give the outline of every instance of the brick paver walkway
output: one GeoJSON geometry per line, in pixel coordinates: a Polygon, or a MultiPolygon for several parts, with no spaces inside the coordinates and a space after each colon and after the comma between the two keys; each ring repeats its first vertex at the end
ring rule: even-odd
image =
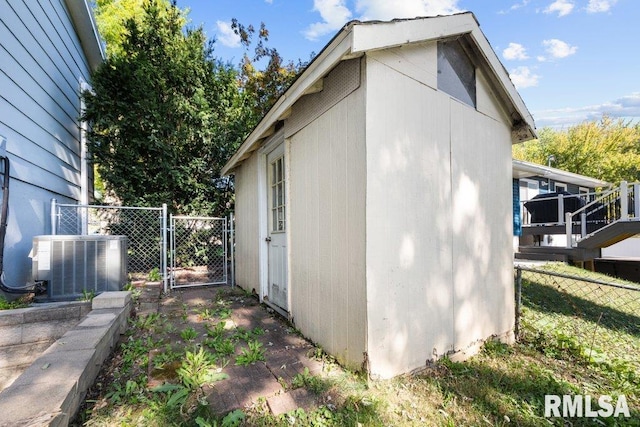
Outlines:
{"type": "Polygon", "coordinates": [[[140,315],[156,311],[171,317],[187,316],[191,323],[197,316],[197,308],[209,305],[221,295],[230,303],[231,314],[230,319],[235,327],[250,330],[260,327],[265,332],[256,339],[263,344],[265,360],[246,366],[240,366],[230,363],[222,369],[229,377],[206,388],[208,400],[214,413],[222,415],[236,409],[244,409],[256,404],[263,397],[272,412],[277,415],[300,407],[309,410],[317,406],[316,397],[305,389],[291,390],[291,382],[295,375],[304,372],[306,367],[310,374],[317,375],[323,373],[323,363],[310,356],[313,352],[314,346],[295,332],[286,321],[272,311],[260,305],[254,297],[247,296],[239,290],[225,286],[185,288],[173,291],[168,295],[161,296],[158,288],[143,290],[139,305],[140,315]]]}

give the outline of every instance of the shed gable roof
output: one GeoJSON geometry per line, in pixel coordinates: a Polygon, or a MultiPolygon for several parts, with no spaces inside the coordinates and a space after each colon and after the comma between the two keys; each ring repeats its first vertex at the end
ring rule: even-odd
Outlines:
{"type": "Polygon", "coordinates": [[[438,40],[463,35],[469,39],[470,43],[492,82],[498,90],[498,95],[508,112],[512,123],[512,142],[521,142],[537,137],[534,121],[503,66],[481,30],[473,13],[467,12],[459,14],[433,17],[362,22],[352,21],[346,24],[314,59],[278,100],[249,135],[244,142],[223,168],[220,174],[225,175],[229,173],[253,152],[264,138],[273,134],[277,122],[287,117],[293,104],[304,95],[317,91],[323,77],[341,61],[362,56],[367,52],[416,43],[438,40]]]}

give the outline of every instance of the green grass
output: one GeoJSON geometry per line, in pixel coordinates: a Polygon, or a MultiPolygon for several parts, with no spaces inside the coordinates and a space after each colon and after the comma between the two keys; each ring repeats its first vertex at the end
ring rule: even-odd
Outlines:
{"type": "MultiPolygon", "coordinates": [[[[89,399],[96,403],[89,405],[80,420],[87,426],[117,425],[248,426],[462,426],[640,426],[640,349],[640,301],[634,292],[622,289],[611,291],[585,281],[554,278],[523,272],[521,339],[512,346],[489,340],[479,354],[464,362],[454,362],[445,358],[419,373],[382,381],[370,381],[363,375],[343,370],[317,347],[309,353],[325,361],[326,373],[313,375],[306,371],[295,376],[287,389],[305,388],[317,398],[321,406],[313,411],[296,410],[279,416],[271,415],[263,398],[252,407],[219,419],[211,415],[201,392],[202,384],[219,379],[217,374],[235,353],[235,363],[250,364],[265,356],[257,339],[265,331],[225,327],[231,309],[223,294],[201,311],[208,313],[196,336],[188,327],[190,341],[180,340],[179,332],[160,318],[139,319],[131,324],[129,336],[113,358],[114,381],[89,399]],[[544,394],[578,394],[626,396],[632,415],[631,419],[544,419],[544,394]],[[150,390],[147,384],[148,353],[155,351],[154,365],[177,365],[174,379],[163,386],[150,390]]],[[[555,272],[601,277],[563,266],[550,266],[555,272]]]]}
{"type": "Polygon", "coordinates": [[[4,296],[0,295],[0,310],[8,310],[12,309],[25,308],[29,306],[29,301],[25,298],[20,298],[12,301],[8,301],[4,296]]]}
{"type": "MultiPolygon", "coordinates": [[[[521,340],[536,346],[548,355],[553,356],[559,351],[569,353],[574,357],[583,358],[590,362],[616,365],[625,364],[634,365],[635,371],[640,372],[640,291],[606,286],[581,280],[571,280],[563,277],[542,275],[535,272],[523,271],[521,331],[521,340]]],[[[584,271],[552,265],[548,268],[563,274],[569,273],[586,277],[584,271]]],[[[601,275],[592,274],[588,279],[603,279],[601,275]]],[[[637,287],[637,284],[622,283],[626,286],[637,287]]]]}

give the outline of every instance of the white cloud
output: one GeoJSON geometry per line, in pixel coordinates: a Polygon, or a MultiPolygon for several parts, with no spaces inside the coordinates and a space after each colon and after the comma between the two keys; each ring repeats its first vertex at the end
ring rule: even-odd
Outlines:
{"type": "Polygon", "coordinates": [[[217,34],[217,39],[222,45],[233,48],[240,46],[240,37],[234,33],[230,23],[222,21],[217,21],[216,24],[218,33],[217,34]]]}
{"type": "Polygon", "coordinates": [[[537,128],[547,127],[545,126],[556,128],[577,124],[587,120],[598,120],[605,114],[615,118],[623,118],[638,121],[640,120],[640,92],[635,92],[612,101],[609,101],[599,104],[581,107],[538,111],[533,113],[537,128]]]}
{"type": "Polygon", "coordinates": [[[589,2],[586,9],[588,13],[597,13],[608,12],[617,2],[617,0],[589,0],[589,2]]]}
{"type": "MultiPolygon", "coordinates": [[[[391,20],[397,18],[412,18],[424,16],[446,15],[461,12],[457,5],[460,0],[404,0],[400,1],[378,0],[355,0],[355,11],[358,15],[358,19],[363,21],[372,20],[391,20]]],[[[314,0],[314,10],[320,13],[322,21],[311,24],[304,32],[305,37],[310,40],[315,40],[324,35],[337,31],[352,18],[353,14],[346,4],[346,0],[314,0]]]]}
{"type": "Polygon", "coordinates": [[[535,58],[540,62],[544,62],[547,61],[547,58],[544,56],[540,55],[535,58]]]}
{"type": "Polygon", "coordinates": [[[546,49],[546,52],[554,58],[564,58],[572,55],[576,53],[578,48],[576,46],[572,46],[565,42],[557,39],[549,39],[542,42],[546,49]]]}
{"type": "Polygon", "coordinates": [[[508,10],[502,10],[498,11],[498,14],[504,15],[510,12],[518,10],[518,9],[526,7],[530,1],[531,0],[522,0],[521,2],[513,4],[514,5],[510,6],[508,10]]]}
{"type": "Polygon", "coordinates": [[[554,13],[558,13],[558,17],[562,17],[570,14],[575,6],[571,0],[557,0],[552,3],[545,9],[544,8],[544,13],[552,14],[554,13]]]}
{"type": "Polygon", "coordinates": [[[511,6],[510,9],[511,10],[516,10],[523,7],[527,6],[527,4],[531,1],[529,0],[524,0],[520,3],[517,3],[511,6]]]}
{"type": "Polygon", "coordinates": [[[273,0],[266,0],[264,1],[268,4],[272,4],[273,2],[273,0]]]}
{"type": "Polygon", "coordinates": [[[404,0],[400,1],[378,0],[356,0],[356,10],[359,15],[361,20],[390,20],[396,18],[412,18],[422,16],[428,16],[447,15],[460,12],[458,5],[459,0],[404,0]]]}
{"type": "Polygon", "coordinates": [[[503,55],[504,59],[509,60],[525,60],[529,58],[526,52],[526,48],[522,45],[517,43],[509,43],[509,46],[503,50],[503,55]]]}
{"type": "Polygon", "coordinates": [[[511,70],[509,75],[514,85],[519,89],[537,86],[540,76],[533,74],[530,68],[525,66],[521,66],[511,70]]]}
{"type": "Polygon", "coordinates": [[[351,19],[352,14],[345,4],[345,0],[314,0],[314,11],[319,12],[323,21],[311,24],[304,32],[305,37],[310,40],[315,40],[322,36],[335,31],[339,29],[351,19]]]}

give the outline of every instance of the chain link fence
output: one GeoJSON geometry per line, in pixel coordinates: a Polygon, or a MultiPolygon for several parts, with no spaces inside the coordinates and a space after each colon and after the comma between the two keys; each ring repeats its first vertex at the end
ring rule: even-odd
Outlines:
{"type": "Polygon", "coordinates": [[[516,336],[519,341],[528,343],[546,352],[563,351],[572,352],[581,357],[586,357],[594,361],[615,361],[635,365],[636,372],[640,372],[640,286],[617,280],[596,280],[591,276],[576,273],[560,266],[553,270],[518,266],[515,271],[516,289],[516,336]]]}
{"type": "Polygon", "coordinates": [[[170,220],[171,228],[171,241],[170,258],[171,274],[170,283],[172,288],[181,287],[227,283],[228,269],[227,257],[228,243],[228,222],[226,218],[201,217],[171,216],[170,220]]]}
{"type": "Polygon", "coordinates": [[[132,280],[153,279],[157,276],[163,277],[166,267],[166,207],[160,208],[152,208],[59,204],[54,201],[52,205],[52,234],[63,235],[123,235],[128,237],[128,272],[132,280]]]}

